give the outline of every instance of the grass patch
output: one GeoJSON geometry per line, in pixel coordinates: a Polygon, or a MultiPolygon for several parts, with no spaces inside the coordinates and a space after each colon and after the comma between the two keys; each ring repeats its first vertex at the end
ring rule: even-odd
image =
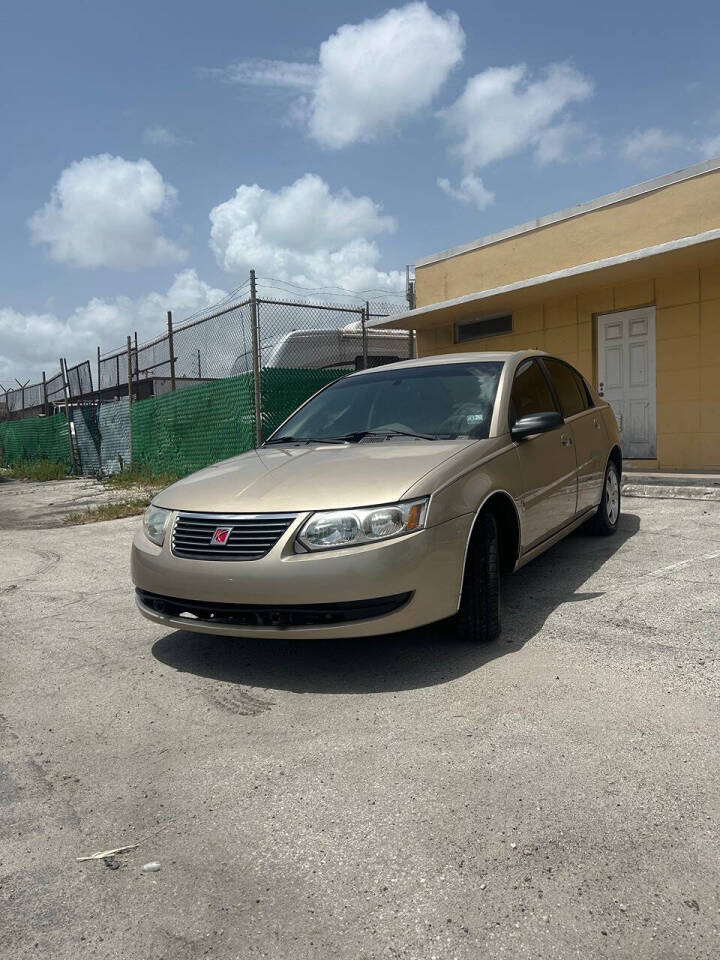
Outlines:
{"type": "Polygon", "coordinates": [[[136,467],[103,477],[104,482],[113,489],[123,489],[135,487],[145,487],[157,490],[163,489],[178,480],[180,476],[168,473],[155,475],[145,467],[136,467]]]}
{"type": "Polygon", "coordinates": [[[83,511],[70,514],[62,521],[67,525],[77,525],[141,515],[150,503],[149,497],[104,504],[96,507],[90,507],[83,511]]]}
{"type": "Polygon", "coordinates": [[[16,462],[8,467],[4,475],[6,479],[19,479],[37,481],[41,482],[66,479],[72,476],[67,464],[46,460],[32,461],[28,460],[16,461],[16,462]]]}

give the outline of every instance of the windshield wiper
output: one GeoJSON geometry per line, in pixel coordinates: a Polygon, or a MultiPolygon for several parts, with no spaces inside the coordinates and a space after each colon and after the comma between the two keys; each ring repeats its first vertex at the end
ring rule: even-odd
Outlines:
{"type": "Polygon", "coordinates": [[[446,434],[432,435],[414,432],[391,429],[386,430],[367,430],[350,433],[339,439],[351,442],[358,442],[367,437],[372,436],[383,437],[388,438],[396,436],[404,436],[433,441],[441,439],[454,439],[456,434],[446,434]]]}
{"type": "Polygon", "coordinates": [[[325,443],[329,444],[356,443],[368,437],[376,437],[389,438],[397,436],[401,436],[433,441],[443,439],[455,439],[458,435],[452,433],[433,435],[393,429],[385,430],[366,430],[353,432],[340,436],[319,438],[315,437],[300,437],[286,436],[268,439],[264,445],[287,443],[325,443]]]}
{"type": "Polygon", "coordinates": [[[334,444],[347,442],[344,437],[338,438],[325,438],[303,437],[283,436],[285,437],[272,438],[266,441],[263,445],[286,443],[327,443],[334,444]]]}

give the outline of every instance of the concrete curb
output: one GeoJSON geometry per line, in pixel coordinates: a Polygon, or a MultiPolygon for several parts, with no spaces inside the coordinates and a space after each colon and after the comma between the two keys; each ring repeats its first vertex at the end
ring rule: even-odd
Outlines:
{"type": "Polygon", "coordinates": [[[690,485],[667,485],[655,483],[644,483],[624,482],[621,488],[622,496],[630,498],[634,497],[643,498],[696,500],[720,502],[720,487],[709,487],[690,485]]]}

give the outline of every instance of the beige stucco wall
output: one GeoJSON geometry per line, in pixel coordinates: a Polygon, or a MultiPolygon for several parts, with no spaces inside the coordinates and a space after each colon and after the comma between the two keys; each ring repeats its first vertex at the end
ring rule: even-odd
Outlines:
{"type": "MultiPolygon", "coordinates": [[[[557,301],[538,301],[513,312],[513,333],[455,345],[452,324],[417,332],[418,352],[420,356],[446,352],[540,348],[567,359],[597,385],[595,315],[653,304],[656,308],[657,364],[657,438],[658,466],[669,469],[720,469],[720,262],[709,267],[662,274],[620,286],[607,287],[557,301]]],[[[436,299],[472,292],[461,285],[470,281],[463,274],[454,288],[436,299]]],[[[424,275],[418,277],[418,294],[426,305],[430,301],[424,275]]],[[[720,221],[720,209],[715,199],[715,227],[720,221]]],[[[705,226],[693,226],[693,231],[712,228],[711,222],[704,220],[705,226]]],[[[720,199],[720,183],[715,188],[720,199]]]]}
{"type": "Polygon", "coordinates": [[[633,198],[433,263],[416,267],[417,303],[419,307],[544,274],[701,233],[720,226],[720,169],[633,198]]]}

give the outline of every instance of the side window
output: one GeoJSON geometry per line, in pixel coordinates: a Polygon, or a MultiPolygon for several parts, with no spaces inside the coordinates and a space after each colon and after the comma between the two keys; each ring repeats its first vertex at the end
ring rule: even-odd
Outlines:
{"type": "Polygon", "coordinates": [[[542,358],[549,373],[560,402],[561,410],[564,418],[570,417],[587,409],[587,400],[585,391],[581,392],[577,381],[571,368],[563,362],[553,359],[542,358]]]}
{"type": "Polygon", "coordinates": [[[571,368],[581,394],[586,403],[586,409],[592,408],[595,404],[584,379],[577,370],[571,368]]]}
{"type": "Polygon", "coordinates": [[[534,360],[529,360],[522,363],[516,372],[511,393],[511,419],[513,423],[526,415],[556,411],[556,406],[546,378],[538,363],[534,360]]]}

